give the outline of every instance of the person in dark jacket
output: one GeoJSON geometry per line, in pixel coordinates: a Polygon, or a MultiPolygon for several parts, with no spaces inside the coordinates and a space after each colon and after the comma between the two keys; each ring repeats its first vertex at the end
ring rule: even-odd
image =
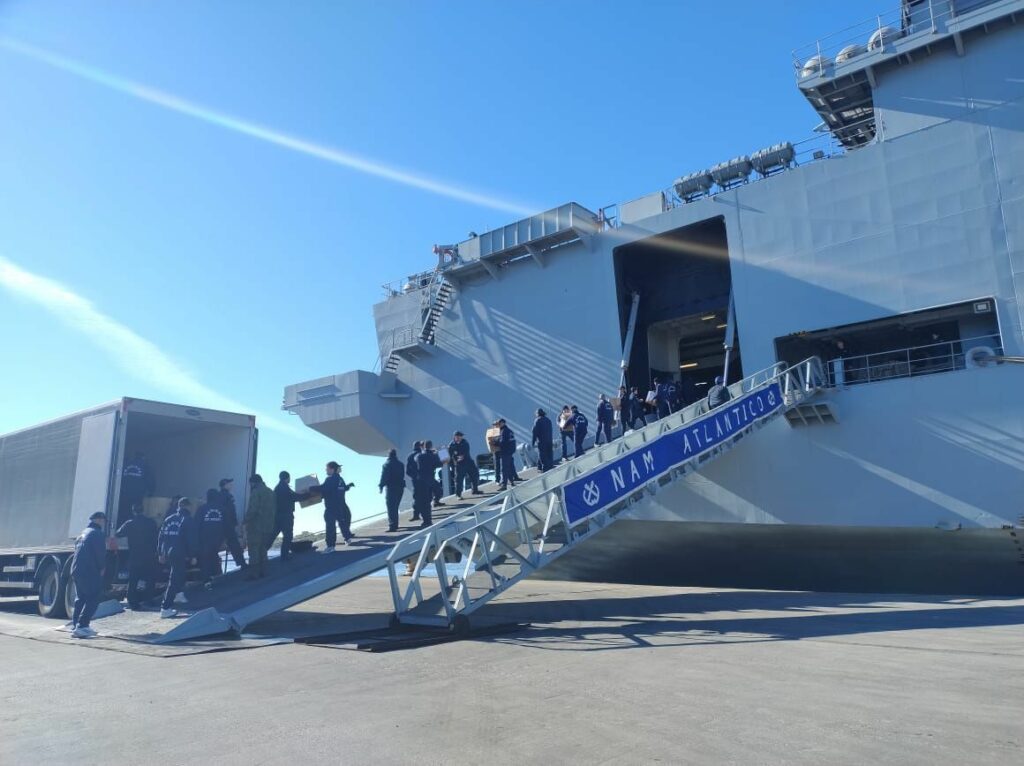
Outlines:
{"type": "Polygon", "coordinates": [[[456,431],[453,435],[453,439],[448,446],[449,455],[454,469],[455,479],[455,494],[461,500],[464,489],[471,487],[473,495],[483,494],[479,489],[479,473],[475,462],[471,455],[470,445],[462,432],[456,431]]]}
{"type": "Polygon", "coordinates": [[[196,562],[198,551],[198,535],[195,521],[192,517],[192,502],[183,496],[178,503],[178,511],[166,519],[160,529],[158,540],[159,562],[170,567],[169,577],[160,612],[161,618],[170,618],[176,616],[177,612],[173,607],[175,597],[183,591],[187,576],[188,567],[196,562]]]}
{"type": "Polygon", "coordinates": [[[576,405],[572,405],[571,409],[572,417],[575,455],[577,457],[581,456],[585,451],[584,444],[589,425],[587,418],[581,413],[576,405]]]}
{"type": "Polygon", "coordinates": [[[103,588],[103,577],[106,560],[106,549],[103,529],[107,518],[103,512],[95,512],[89,518],[89,524],[77,538],[70,572],[76,588],[76,596],[72,617],[72,636],[76,638],[88,638],[96,635],[96,631],[90,627],[90,622],[98,607],[103,588]]]}
{"type": "Polygon", "coordinates": [[[157,541],[159,529],[155,521],[143,514],[141,506],[137,505],[132,508],[132,517],[123,523],[115,532],[117,538],[127,538],[128,548],[128,567],[127,602],[130,609],[141,610],[144,604],[153,598],[155,591],[155,580],[157,572],[157,541]]]}
{"type": "Polygon", "coordinates": [[[310,488],[310,492],[321,496],[324,506],[324,519],[326,524],[325,553],[335,549],[337,536],[336,525],[340,530],[345,544],[349,543],[353,536],[350,528],[351,520],[351,513],[346,501],[346,492],[355,487],[354,483],[345,483],[340,473],[341,465],[334,461],[330,461],[326,466],[327,478],[322,485],[310,488]]]}
{"type": "MultiPolygon", "coordinates": [[[[406,475],[410,480],[415,495],[417,476],[416,458],[422,451],[422,441],[415,441],[412,452],[407,456],[405,467],[406,475]]],[[[421,520],[420,514],[418,509],[414,502],[414,509],[411,521],[421,520]]]]}
{"type": "Polygon", "coordinates": [[[553,428],[552,423],[543,409],[538,408],[532,431],[532,445],[539,450],[539,471],[544,472],[551,469],[554,465],[553,456],[553,428]]]}
{"type": "Polygon", "coordinates": [[[724,384],[723,376],[716,376],[714,385],[708,390],[707,401],[708,410],[714,409],[732,399],[732,395],[724,384]]]}
{"type": "Polygon", "coordinates": [[[518,478],[514,463],[514,456],[516,448],[516,440],[513,432],[505,419],[501,417],[498,421],[498,426],[500,430],[499,443],[499,455],[501,462],[502,479],[500,487],[503,491],[510,485],[514,486],[518,478]]]}
{"type": "Polygon", "coordinates": [[[404,494],[407,469],[398,458],[396,450],[391,449],[382,468],[379,486],[380,492],[385,493],[385,499],[389,523],[388,532],[398,531],[399,519],[399,505],[404,494]]]}
{"type": "Polygon", "coordinates": [[[208,489],[206,496],[206,502],[197,508],[196,519],[199,541],[199,564],[204,583],[207,588],[212,587],[213,578],[222,574],[220,552],[226,540],[224,514],[220,507],[221,493],[215,489],[208,489]]]}
{"type": "Polygon", "coordinates": [[[223,515],[225,539],[225,544],[237,567],[244,570],[248,568],[248,564],[245,559],[240,541],[238,536],[239,522],[235,500],[232,493],[233,485],[233,479],[225,478],[219,481],[220,499],[218,507],[223,515]]]}
{"type": "Polygon", "coordinates": [[[155,487],[155,477],[144,454],[140,451],[135,451],[131,459],[127,462],[122,471],[117,523],[121,525],[131,518],[131,508],[137,505],[142,505],[144,498],[153,494],[155,487]]]}
{"type": "Polygon", "coordinates": [[[603,434],[606,443],[611,442],[611,437],[612,425],[614,417],[614,410],[604,394],[600,394],[597,406],[597,428],[595,438],[595,446],[600,443],[603,434]]]}
{"type": "Polygon", "coordinates": [[[426,439],[423,443],[423,449],[415,458],[416,476],[414,486],[414,518],[419,517],[422,521],[421,528],[432,526],[432,514],[431,503],[433,494],[436,470],[441,467],[441,461],[433,447],[432,441],[426,439]]]}
{"type": "Polygon", "coordinates": [[[279,481],[274,490],[276,508],[274,528],[267,542],[267,550],[271,547],[279,534],[283,536],[280,551],[280,559],[286,559],[290,556],[294,532],[294,521],[295,503],[306,500],[310,496],[308,492],[298,493],[290,487],[290,474],[286,471],[280,471],[279,476],[279,481]]]}
{"type": "Polygon", "coordinates": [[[645,416],[645,403],[639,392],[638,387],[633,387],[630,392],[630,427],[634,428],[638,427],[642,428],[648,424],[645,416]]]}
{"type": "Polygon", "coordinates": [[[657,410],[657,418],[661,419],[671,414],[671,408],[669,402],[669,395],[668,386],[658,378],[654,378],[655,401],[657,410]]]}

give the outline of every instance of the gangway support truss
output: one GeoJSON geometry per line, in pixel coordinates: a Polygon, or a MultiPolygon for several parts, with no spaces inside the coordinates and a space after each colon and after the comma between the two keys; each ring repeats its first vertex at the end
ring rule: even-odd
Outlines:
{"type": "Polygon", "coordinates": [[[597,448],[574,460],[452,516],[397,543],[386,557],[396,618],[401,623],[456,627],[467,627],[469,615],[509,588],[612,524],[625,510],[730,450],[747,435],[808,402],[827,384],[821,360],[814,356],[794,367],[781,362],[729,387],[734,399],[709,412],[701,402],[597,448]],[[459,573],[452,575],[450,561],[458,560],[459,573]]]}

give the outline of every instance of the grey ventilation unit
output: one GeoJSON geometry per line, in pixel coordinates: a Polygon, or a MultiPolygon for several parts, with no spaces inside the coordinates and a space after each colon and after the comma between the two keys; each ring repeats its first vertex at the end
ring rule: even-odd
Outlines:
{"type": "Polygon", "coordinates": [[[714,182],[708,170],[702,170],[679,178],[674,182],[673,187],[675,192],[679,198],[687,202],[692,201],[708,193],[713,186],[714,182]]]}
{"type": "Polygon", "coordinates": [[[793,163],[795,158],[795,151],[793,145],[787,141],[765,148],[750,155],[750,162],[753,168],[763,177],[790,167],[793,163]]]}
{"type": "Polygon", "coordinates": [[[728,189],[747,181],[753,168],[749,157],[741,156],[712,167],[709,172],[713,180],[723,189],[728,189]]]}

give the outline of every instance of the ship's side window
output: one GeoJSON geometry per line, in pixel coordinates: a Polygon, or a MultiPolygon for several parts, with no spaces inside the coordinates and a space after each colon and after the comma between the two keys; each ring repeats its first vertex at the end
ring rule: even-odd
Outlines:
{"type": "Polygon", "coordinates": [[[978,348],[990,349],[995,355],[1003,352],[994,299],[984,298],[976,300],[824,329],[799,332],[775,339],[777,359],[793,364],[812,356],[819,356],[825,363],[831,385],[855,385],[883,380],[961,370],[970,366],[978,348]]]}

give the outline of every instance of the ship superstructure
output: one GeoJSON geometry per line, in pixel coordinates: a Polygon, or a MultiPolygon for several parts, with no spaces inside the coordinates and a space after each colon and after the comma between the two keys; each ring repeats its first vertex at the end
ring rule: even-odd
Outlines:
{"type": "Polygon", "coordinates": [[[441,442],[458,427],[482,454],[484,430],[499,416],[526,436],[537,406],[553,413],[573,402],[591,416],[598,394],[614,395],[623,380],[646,391],[655,377],[676,379],[687,403],[701,399],[717,374],[736,381],[755,371],[816,356],[825,362],[829,418],[773,421],[748,443],[631,509],[636,520],[884,528],[997,528],[1017,521],[1024,482],[1024,368],[999,361],[1024,354],[1021,299],[1024,288],[1024,24],[1024,0],[905,0],[897,11],[796,52],[797,85],[821,118],[825,145],[777,143],[710,167],[682,173],[671,188],[594,212],[574,202],[436,250],[437,267],[391,286],[373,310],[381,356],[376,370],[355,370],[287,387],[284,405],[311,427],[361,453],[381,455],[426,436],[441,442]]]}

